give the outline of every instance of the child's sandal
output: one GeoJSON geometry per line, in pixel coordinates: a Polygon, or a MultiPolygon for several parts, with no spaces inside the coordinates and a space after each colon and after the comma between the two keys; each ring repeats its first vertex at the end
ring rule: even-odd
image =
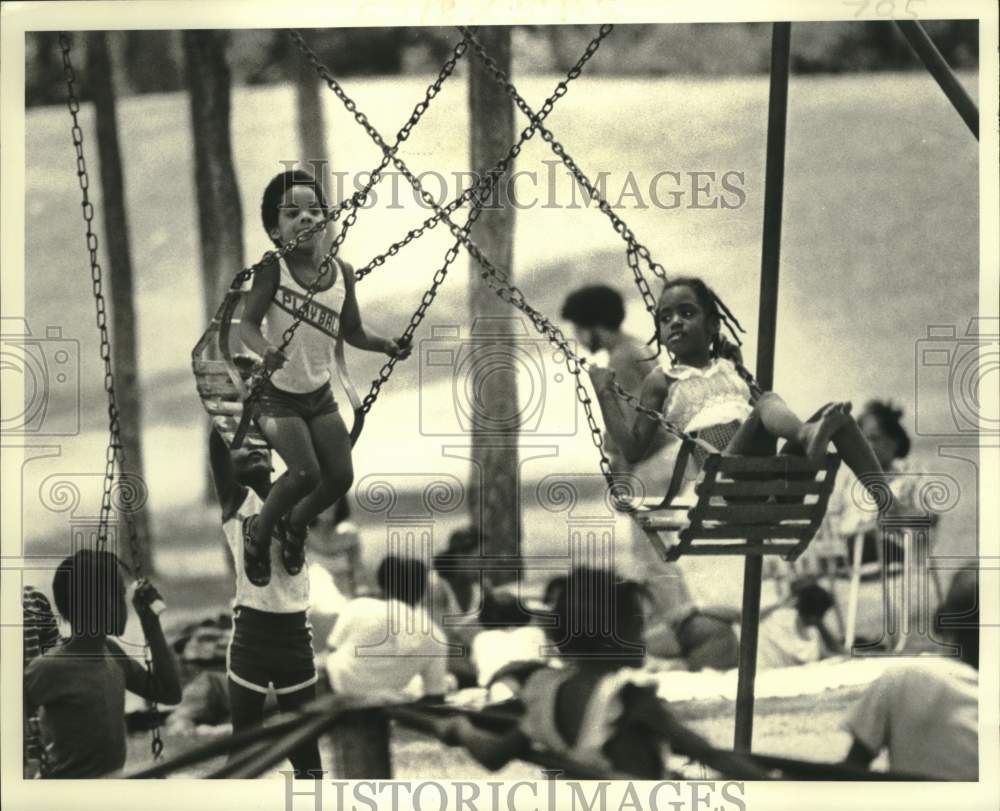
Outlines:
{"type": "Polygon", "coordinates": [[[259,516],[253,515],[244,519],[242,527],[243,533],[243,560],[244,570],[248,580],[255,586],[263,587],[268,585],[271,577],[270,556],[269,546],[264,550],[254,541],[253,530],[259,516]]]}
{"type": "Polygon", "coordinates": [[[298,575],[303,569],[305,562],[305,546],[307,535],[307,530],[303,530],[300,534],[292,527],[290,521],[283,517],[280,522],[282,526],[281,560],[286,571],[290,576],[298,575]]]}

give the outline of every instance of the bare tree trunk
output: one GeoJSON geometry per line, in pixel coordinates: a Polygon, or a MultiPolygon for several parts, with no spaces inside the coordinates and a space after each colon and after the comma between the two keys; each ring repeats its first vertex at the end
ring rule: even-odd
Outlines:
{"type": "Polygon", "coordinates": [[[321,185],[329,202],[333,202],[332,195],[331,178],[323,112],[322,86],[313,66],[303,57],[297,48],[289,48],[290,59],[294,60],[298,135],[300,151],[300,161],[305,169],[314,175],[321,185]]]}
{"type": "MultiPolygon", "coordinates": [[[[229,38],[228,31],[189,30],[183,32],[183,46],[193,134],[195,177],[204,301],[204,323],[208,325],[233,278],[244,266],[242,234],[243,221],[239,191],[232,158],[230,118],[230,71],[226,54],[229,38]]],[[[205,499],[210,501],[216,498],[210,472],[206,466],[205,499]]]]}
{"type": "MultiPolygon", "coordinates": [[[[469,301],[474,347],[484,341],[489,349],[475,350],[483,360],[468,372],[476,378],[478,401],[472,409],[472,447],[471,506],[473,523],[483,532],[485,554],[511,556],[512,570],[494,573],[490,579],[497,584],[518,578],[520,559],[521,520],[517,444],[520,430],[515,351],[516,335],[524,333],[520,317],[488,288],[473,268],[469,301]]],[[[469,101],[471,127],[471,169],[481,176],[505,154],[515,136],[513,104],[477,58],[470,64],[469,101]]],[[[473,231],[477,243],[499,267],[511,268],[515,212],[503,193],[490,198],[473,231]]],[[[479,39],[505,72],[510,73],[511,55],[509,27],[480,28],[479,39]]],[[[499,179],[498,188],[504,188],[510,173],[499,179]]]]}
{"type": "MultiPolygon", "coordinates": [[[[112,358],[115,377],[115,389],[119,412],[120,434],[125,460],[121,473],[145,482],[141,429],[141,397],[137,377],[137,335],[135,318],[132,269],[124,194],[124,185],[119,144],[113,78],[105,32],[91,32],[88,36],[88,78],[95,109],[101,185],[105,246],[109,257],[112,322],[112,358]]],[[[152,572],[152,542],[147,510],[139,509],[130,514],[136,531],[137,549],[125,551],[128,539],[119,532],[117,553],[129,559],[133,567],[147,574],[152,572]]]]}

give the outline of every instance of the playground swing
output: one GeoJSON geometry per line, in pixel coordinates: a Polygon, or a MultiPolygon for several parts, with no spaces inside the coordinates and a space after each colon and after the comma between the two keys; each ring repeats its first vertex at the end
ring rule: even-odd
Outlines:
{"type": "MultiPolygon", "coordinates": [[[[818,465],[796,457],[730,457],[669,423],[663,415],[642,407],[635,397],[614,384],[614,393],[634,408],[652,418],[682,443],[670,486],[662,498],[638,502],[623,496],[621,483],[615,481],[592,416],[589,395],[579,397],[585,408],[614,505],[631,516],[666,559],[675,560],[683,554],[725,554],[748,555],[779,554],[791,560],[801,554],[815,535],[825,515],[840,459],[828,453],[818,465]],[[681,487],[688,458],[697,446],[705,455],[702,479],[696,488],[698,500],[693,506],[672,504],[681,487]],[[669,541],[665,533],[678,533],[679,543],[669,541]]],[[[525,114],[609,220],[626,245],[626,258],[647,310],[655,321],[656,301],[639,265],[640,256],[663,282],[667,274],[566,151],[545,126],[468,27],[461,29],[496,80],[525,114]]],[[[496,267],[484,263],[484,276],[497,293],[530,317],[536,328],[558,346],[579,386],[579,372],[586,367],[586,361],[574,354],[560,331],[526,302],[522,293],[496,267]]],[[[761,389],[741,364],[737,368],[755,394],[761,389]]]]}
{"type": "MultiPolygon", "coordinates": [[[[95,304],[105,376],[104,387],[108,394],[109,442],[105,456],[106,462],[101,508],[95,545],[97,551],[105,551],[112,506],[112,490],[117,466],[119,478],[124,474],[125,453],[120,434],[119,412],[115,393],[110,340],[106,316],[106,307],[102,289],[102,270],[98,257],[98,238],[93,229],[94,208],[89,199],[89,180],[83,147],[83,134],[78,118],[80,103],[75,91],[76,74],[71,61],[71,44],[68,34],[60,32],[59,39],[67,90],[67,105],[72,119],[71,136],[76,155],[78,181],[82,194],[82,208],[91,273],[92,291],[95,304]]],[[[143,582],[144,576],[136,531],[127,503],[121,511],[131,552],[131,571],[137,582],[143,582]]],[[[151,751],[154,760],[159,760],[164,749],[159,724],[160,714],[155,699],[147,698],[145,716],[150,719],[151,751]]],[[[148,693],[153,696],[154,667],[149,642],[143,637],[143,657],[148,679],[148,693]]],[[[43,777],[47,766],[43,756],[42,769],[43,777]]],[[[155,601],[153,607],[157,614],[162,608],[162,602],[157,610],[155,601]]]]}
{"type": "MultiPolygon", "coordinates": [[[[280,350],[284,351],[304,318],[314,295],[332,268],[338,267],[335,258],[361,207],[402,143],[408,136],[455,67],[466,48],[464,41],[457,46],[400,131],[392,148],[380,140],[384,155],[378,166],[370,172],[366,186],[328,213],[317,223],[277,250],[267,252],[259,262],[237,274],[209,326],[192,351],[192,367],[199,396],[215,427],[234,450],[246,442],[253,447],[267,447],[267,442],[254,421],[255,401],[260,388],[271,377],[271,372],[262,369],[254,357],[240,352],[243,343],[233,333],[233,326],[239,324],[245,302],[243,287],[266,263],[276,261],[340,216],[347,208],[351,209],[323,260],[320,273],[309,288],[290,325],[283,335],[280,350]]],[[[335,345],[335,371],[355,414],[349,438],[353,448],[363,428],[365,416],[378,396],[376,387],[362,402],[350,377],[345,358],[343,335],[339,330],[335,345]]],[[[313,55],[313,62],[359,122],[366,124],[367,120],[313,55]]],[[[435,283],[424,297],[420,318],[433,299],[439,281],[436,274],[435,283]]],[[[389,360],[380,373],[378,385],[386,381],[394,368],[395,358],[389,360]]],[[[410,327],[399,342],[408,344],[416,325],[411,322],[410,327]]],[[[302,40],[296,31],[292,37],[302,40]]]]}

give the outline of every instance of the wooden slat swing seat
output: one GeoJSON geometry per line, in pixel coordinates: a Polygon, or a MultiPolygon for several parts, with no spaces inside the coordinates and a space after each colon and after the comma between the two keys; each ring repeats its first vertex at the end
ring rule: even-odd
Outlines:
{"type": "Polygon", "coordinates": [[[648,499],[630,505],[630,514],[665,561],[675,561],[683,555],[781,555],[785,560],[794,561],[805,551],[822,524],[841,460],[836,454],[826,454],[818,465],[803,457],[781,455],[760,457],[727,455],[716,451],[707,454],[699,478],[694,488],[695,502],[673,502],[681,488],[689,457],[696,446],[696,441],[684,437],[667,494],[661,499],[648,499]]]}

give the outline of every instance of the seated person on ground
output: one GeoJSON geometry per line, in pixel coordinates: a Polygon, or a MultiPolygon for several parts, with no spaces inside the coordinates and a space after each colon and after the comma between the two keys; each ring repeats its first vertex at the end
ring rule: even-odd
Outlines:
{"type": "Polygon", "coordinates": [[[472,639],[471,660],[476,672],[477,683],[481,687],[490,687],[490,701],[504,700],[511,697],[516,687],[506,683],[503,677],[498,681],[497,676],[503,668],[513,664],[529,662],[543,662],[545,658],[544,650],[547,646],[547,639],[542,628],[532,624],[532,617],[521,604],[516,594],[504,587],[488,589],[484,592],[483,607],[479,615],[479,624],[483,629],[472,639]]]}
{"type": "Polygon", "coordinates": [[[450,535],[447,548],[434,556],[425,603],[433,621],[443,632],[451,648],[447,667],[462,688],[476,686],[476,674],[471,659],[471,642],[481,629],[478,619],[483,600],[483,570],[479,559],[481,555],[480,534],[470,526],[456,531],[450,535]]]}
{"type": "Polygon", "coordinates": [[[231,718],[226,669],[226,653],[232,630],[231,617],[221,614],[218,619],[207,619],[195,625],[187,627],[173,644],[173,649],[179,658],[184,684],[181,702],[171,713],[166,723],[166,731],[170,734],[208,733],[226,731],[217,727],[229,724],[231,718]]]}
{"type": "Polygon", "coordinates": [[[564,667],[557,668],[539,664],[525,679],[518,697],[525,708],[518,727],[497,735],[480,730],[465,716],[449,720],[444,739],[451,744],[464,746],[480,763],[494,770],[527,753],[535,746],[603,771],[626,773],[640,779],[661,779],[665,774],[663,745],[700,760],[734,777],[763,777],[763,773],[733,753],[717,752],[702,738],[679,723],[665,703],[657,699],[655,682],[637,669],[643,666],[641,586],[633,582],[617,582],[613,572],[579,567],[572,571],[565,587],[557,593],[556,622],[549,630],[549,638],[558,650],[564,667]]]}
{"type": "Polygon", "coordinates": [[[843,652],[842,646],[825,624],[824,617],[833,605],[833,599],[829,592],[810,579],[805,579],[793,584],[791,597],[794,605],[779,605],[762,618],[758,635],[758,669],[799,665],[817,661],[823,658],[843,652]]]}
{"type": "Polygon", "coordinates": [[[364,597],[356,598],[345,605],[328,639],[329,654],[325,662],[330,686],[334,693],[370,696],[375,691],[382,691],[396,699],[423,697],[429,700],[440,700],[446,691],[448,649],[444,635],[433,622],[422,604],[427,586],[427,568],[421,560],[387,555],[378,567],[377,580],[382,598],[364,597]]]}
{"type": "Polygon", "coordinates": [[[894,771],[943,780],[976,781],[978,777],[978,715],[979,613],[978,574],[975,569],[964,569],[957,573],[937,614],[935,625],[940,638],[956,647],[957,658],[919,657],[900,664],[887,671],[869,686],[850,713],[844,724],[853,739],[846,763],[867,769],[880,752],[887,749],[889,768],[894,771]]]}
{"type": "MultiPolygon", "coordinates": [[[[23,667],[26,668],[35,659],[60,642],[58,625],[48,600],[43,593],[27,584],[22,591],[23,643],[23,667]]],[[[26,714],[24,728],[24,778],[31,779],[40,775],[44,759],[44,748],[37,716],[26,714]]]]}

